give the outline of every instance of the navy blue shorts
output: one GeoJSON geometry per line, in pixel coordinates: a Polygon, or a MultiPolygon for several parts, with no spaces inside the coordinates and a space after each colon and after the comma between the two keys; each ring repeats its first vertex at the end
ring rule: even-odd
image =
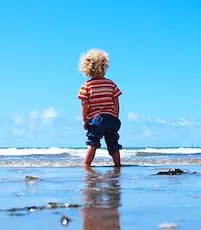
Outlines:
{"type": "Polygon", "coordinates": [[[100,149],[101,143],[100,145],[100,140],[104,137],[107,147],[108,151],[111,156],[118,150],[122,148],[122,146],[118,143],[119,137],[119,136],[118,132],[121,126],[121,123],[119,119],[111,115],[106,114],[102,114],[90,119],[87,123],[87,135],[88,139],[86,143],[88,145],[95,146],[100,149]]]}

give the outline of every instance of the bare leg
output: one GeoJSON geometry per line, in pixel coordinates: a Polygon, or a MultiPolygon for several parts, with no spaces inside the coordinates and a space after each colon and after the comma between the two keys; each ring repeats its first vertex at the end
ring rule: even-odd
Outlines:
{"type": "Polygon", "coordinates": [[[96,148],[98,147],[92,146],[89,145],[88,147],[84,161],[84,165],[85,167],[89,167],[91,164],[94,158],[96,152],[96,148]]]}
{"type": "Polygon", "coordinates": [[[112,157],[113,157],[113,162],[114,160],[115,167],[120,167],[121,165],[120,153],[119,150],[117,150],[112,157]]]}

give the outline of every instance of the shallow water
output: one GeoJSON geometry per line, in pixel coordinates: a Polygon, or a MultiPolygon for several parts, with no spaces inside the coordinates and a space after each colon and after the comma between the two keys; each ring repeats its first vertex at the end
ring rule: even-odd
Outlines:
{"type": "MultiPolygon", "coordinates": [[[[133,229],[146,230],[159,229],[159,225],[163,223],[174,223],[178,225],[179,229],[190,230],[200,229],[201,221],[200,217],[201,195],[201,175],[197,174],[186,174],[178,176],[160,176],[154,174],[161,170],[161,166],[148,166],[150,167],[137,166],[123,167],[119,170],[109,167],[99,167],[97,166],[88,171],[80,167],[54,168],[21,168],[17,167],[13,168],[1,168],[0,185],[0,213],[1,229],[11,230],[12,229],[20,230],[35,229],[64,229],[60,221],[61,217],[64,215],[72,219],[67,228],[72,230],[77,229],[91,230],[108,229],[133,229]],[[37,205],[44,205],[50,202],[58,202],[79,204],[83,207],[77,208],[68,208],[40,210],[35,212],[7,212],[6,209],[13,208],[37,205]],[[30,183],[25,181],[26,175],[38,176],[40,180],[30,183]]],[[[189,166],[180,166],[179,168],[195,172],[193,171],[201,172],[201,166],[191,165],[189,166]]]]}
{"type": "MultiPolygon", "coordinates": [[[[49,167],[53,168],[56,167],[58,168],[63,167],[81,167],[83,164],[83,157],[69,157],[64,154],[59,155],[39,155],[17,156],[0,156],[0,168],[8,168],[12,167],[17,168],[25,168],[36,167],[40,168],[49,167]]],[[[125,166],[163,166],[165,165],[169,167],[172,165],[184,165],[188,166],[193,165],[201,165],[201,154],[197,155],[185,155],[151,156],[144,156],[136,157],[132,156],[122,157],[122,164],[125,166]]],[[[111,157],[102,157],[96,156],[95,160],[93,163],[94,166],[113,166],[113,161],[112,163],[111,157]]],[[[84,150],[83,153],[84,156],[84,150]]]]}
{"type": "MultiPolygon", "coordinates": [[[[36,168],[44,168],[48,167],[51,168],[58,167],[56,168],[67,167],[81,167],[83,163],[83,157],[85,153],[86,149],[66,148],[0,148],[0,168],[28,168],[32,167],[36,168]]],[[[180,147],[178,148],[135,148],[125,149],[121,150],[121,154],[122,162],[125,166],[163,166],[165,165],[169,167],[172,165],[186,165],[184,166],[193,165],[201,165],[201,148],[184,148],[180,147]]],[[[106,149],[98,149],[96,155],[95,161],[92,165],[99,166],[113,166],[113,163],[106,149]]]]}

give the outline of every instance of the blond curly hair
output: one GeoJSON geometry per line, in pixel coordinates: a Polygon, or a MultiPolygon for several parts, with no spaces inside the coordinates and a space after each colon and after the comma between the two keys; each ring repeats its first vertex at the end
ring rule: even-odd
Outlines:
{"type": "Polygon", "coordinates": [[[95,78],[104,77],[104,76],[106,72],[109,67],[109,58],[108,53],[105,52],[105,51],[97,49],[93,49],[89,50],[85,53],[81,55],[80,59],[80,63],[79,68],[81,72],[85,75],[89,77],[95,78]]]}

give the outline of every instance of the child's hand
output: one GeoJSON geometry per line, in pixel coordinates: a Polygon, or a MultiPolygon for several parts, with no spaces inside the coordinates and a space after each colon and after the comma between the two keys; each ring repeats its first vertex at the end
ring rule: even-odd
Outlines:
{"type": "Polygon", "coordinates": [[[84,129],[87,130],[87,122],[85,122],[83,126],[84,129]]]}

